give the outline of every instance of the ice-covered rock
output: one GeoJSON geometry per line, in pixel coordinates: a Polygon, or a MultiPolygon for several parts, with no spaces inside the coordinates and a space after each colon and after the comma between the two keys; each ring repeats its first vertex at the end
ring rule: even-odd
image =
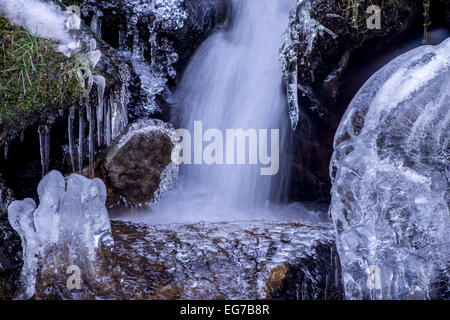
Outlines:
{"type": "Polygon", "coordinates": [[[79,175],[72,175],[65,179],[58,171],[52,171],[43,178],[38,187],[38,191],[40,203],[38,208],[32,199],[12,202],[8,209],[10,223],[19,235],[22,241],[24,262],[21,273],[16,298],[20,299],[41,298],[71,299],[78,298],[86,299],[93,298],[111,298],[111,291],[119,296],[120,290],[114,290],[118,284],[115,278],[115,267],[111,260],[114,245],[111,230],[108,213],[105,206],[106,198],[106,188],[102,181],[98,179],[91,180],[79,175]]]}
{"type": "Polygon", "coordinates": [[[133,79],[131,86],[135,102],[130,116],[140,118],[149,116],[156,112],[161,112],[161,107],[172,103],[171,94],[169,87],[174,79],[198,46],[205,38],[224,14],[227,0],[172,0],[168,1],[152,0],[82,0],[83,7],[82,12],[87,22],[90,18],[93,30],[118,49],[119,54],[128,62],[132,69],[133,79]],[[107,29],[101,26],[114,26],[107,29]]]}
{"type": "Polygon", "coordinates": [[[171,157],[175,139],[175,130],[171,125],[155,118],[130,124],[124,131],[112,144],[108,149],[103,166],[104,179],[110,188],[108,205],[112,205],[121,200],[127,204],[138,205],[158,200],[162,192],[169,190],[176,185],[178,177],[178,166],[172,161],[171,157]]]}
{"type": "MultiPolygon", "coordinates": [[[[188,14],[183,6],[184,0],[158,1],[136,0],[120,0],[114,3],[107,1],[99,1],[85,0],[84,13],[93,15],[91,23],[95,25],[94,30],[105,20],[110,22],[112,14],[118,26],[118,50],[122,57],[131,64],[139,82],[142,98],[140,115],[148,115],[160,109],[155,100],[157,95],[163,92],[169,79],[175,78],[176,74],[174,65],[178,60],[178,55],[173,48],[172,43],[164,33],[180,30],[183,26],[188,14]],[[122,16],[118,19],[117,15],[122,16]]],[[[96,32],[101,33],[101,29],[96,32]]]]}
{"type": "Polygon", "coordinates": [[[342,299],[342,285],[332,226],[309,226],[293,222],[241,221],[218,223],[174,224],[154,226],[112,221],[112,228],[116,247],[117,259],[122,275],[122,284],[123,296],[128,299],[286,299],[309,300],[342,299]]]}
{"type": "Polygon", "coordinates": [[[330,171],[333,182],[331,212],[338,236],[338,250],[341,258],[346,297],[350,299],[436,299],[449,298],[450,238],[450,219],[449,214],[450,196],[450,38],[438,46],[422,46],[395,59],[370,78],[353,99],[337,131],[334,143],[335,151],[330,164],[330,171]]]}

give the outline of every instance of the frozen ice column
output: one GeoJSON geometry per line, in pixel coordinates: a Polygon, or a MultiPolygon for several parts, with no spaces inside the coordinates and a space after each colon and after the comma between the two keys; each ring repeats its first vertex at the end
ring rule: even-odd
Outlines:
{"type": "Polygon", "coordinates": [[[65,179],[58,171],[52,171],[41,180],[38,189],[40,203],[37,208],[33,200],[14,201],[8,209],[10,223],[19,234],[22,240],[24,264],[22,269],[16,299],[22,299],[39,298],[44,295],[62,299],[88,299],[106,292],[120,292],[120,290],[107,290],[117,285],[114,263],[112,263],[114,243],[112,236],[108,213],[105,206],[106,198],[106,188],[103,182],[97,178],[91,180],[79,175],[74,174],[65,179]]]}
{"type": "Polygon", "coordinates": [[[450,142],[450,38],[437,47],[422,46],[399,57],[389,63],[369,79],[353,99],[337,131],[334,143],[334,152],[330,166],[332,181],[332,202],[330,210],[338,236],[338,249],[342,265],[346,298],[351,299],[444,299],[449,297],[450,220],[449,216],[450,142]]]}

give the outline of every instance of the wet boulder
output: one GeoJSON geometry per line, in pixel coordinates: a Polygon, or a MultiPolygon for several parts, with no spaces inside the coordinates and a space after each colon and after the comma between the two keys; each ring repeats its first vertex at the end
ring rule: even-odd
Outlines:
{"type": "Polygon", "coordinates": [[[125,130],[113,143],[108,149],[101,167],[102,176],[108,187],[108,204],[113,205],[119,202],[131,205],[138,205],[157,200],[162,192],[171,188],[176,184],[178,175],[178,166],[173,163],[171,157],[174,144],[172,140],[175,131],[171,125],[155,119],[135,122],[128,126],[125,130]]]}

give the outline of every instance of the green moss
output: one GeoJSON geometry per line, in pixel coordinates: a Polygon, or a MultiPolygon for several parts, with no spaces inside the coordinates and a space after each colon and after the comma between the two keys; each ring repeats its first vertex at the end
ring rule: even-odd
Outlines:
{"type": "Polygon", "coordinates": [[[76,62],[55,50],[55,42],[35,37],[25,29],[13,26],[5,19],[0,17],[0,119],[11,131],[20,131],[32,124],[45,122],[48,117],[56,113],[60,109],[70,107],[79,100],[82,93],[81,87],[73,72],[76,62]]]}

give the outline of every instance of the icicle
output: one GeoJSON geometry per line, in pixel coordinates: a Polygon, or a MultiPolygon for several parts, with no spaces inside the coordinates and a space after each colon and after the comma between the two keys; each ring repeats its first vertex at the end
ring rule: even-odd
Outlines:
{"type": "Polygon", "coordinates": [[[95,11],[94,15],[91,22],[91,28],[95,35],[100,38],[102,37],[101,30],[101,18],[103,15],[101,11],[95,11]]]}
{"type": "Polygon", "coordinates": [[[111,139],[114,140],[118,134],[119,130],[118,122],[118,111],[117,104],[118,103],[114,102],[113,98],[110,98],[111,120],[111,139]]]}
{"type": "Polygon", "coordinates": [[[68,120],[68,127],[69,147],[69,151],[72,169],[72,173],[76,171],[74,155],[74,125],[75,111],[71,108],[69,113],[68,120]]]}
{"type": "Polygon", "coordinates": [[[98,104],[96,112],[97,118],[97,134],[98,146],[102,146],[102,131],[104,110],[104,94],[105,90],[106,82],[104,77],[99,75],[95,75],[94,80],[97,86],[98,100],[98,104]]]}
{"type": "Polygon", "coordinates": [[[106,113],[105,118],[105,140],[106,146],[109,146],[111,143],[111,109],[110,104],[107,103],[106,113]]]}
{"type": "Polygon", "coordinates": [[[78,152],[78,162],[80,174],[82,174],[83,166],[83,159],[84,139],[84,131],[85,127],[84,120],[84,113],[82,108],[80,108],[79,111],[79,133],[78,152]]]}
{"type": "Polygon", "coordinates": [[[42,168],[42,176],[45,176],[47,173],[49,168],[50,146],[50,131],[49,126],[45,125],[43,126],[38,129],[40,145],[41,166],[42,168]]]}
{"type": "Polygon", "coordinates": [[[4,145],[4,154],[5,160],[7,160],[8,154],[8,147],[9,149],[8,144],[9,144],[7,140],[4,145]]]}
{"type": "Polygon", "coordinates": [[[93,178],[94,174],[94,136],[93,138],[94,130],[94,121],[92,117],[92,109],[88,100],[86,106],[86,111],[87,119],[89,127],[88,139],[89,157],[89,163],[88,172],[89,178],[93,178]]]}
{"type": "MultiPolygon", "coordinates": [[[[97,46],[97,43],[95,39],[91,39],[90,42],[90,49],[88,54],[90,66],[93,70],[100,60],[102,55],[100,50],[96,50],[97,46]]],[[[90,76],[89,81],[92,81],[92,75],[90,74],[91,78],[90,76]]],[[[88,91],[89,92],[90,92],[89,88],[88,91]]],[[[90,69],[87,70],[90,71],[90,69]]]]}
{"type": "Polygon", "coordinates": [[[119,47],[120,49],[124,49],[126,46],[126,40],[125,42],[126,37],[126,33],[123,28],[123,25],[121,25],[119,29],[119,47]]]}
{"type": "Polygon", "coordinates": [[[135,27],[133,35],[133,43],[132,54],[133,58],[136,58],[140,56],[141,52],[139,42],[139,32],[137,28],[138,27],[135,27]]]}

